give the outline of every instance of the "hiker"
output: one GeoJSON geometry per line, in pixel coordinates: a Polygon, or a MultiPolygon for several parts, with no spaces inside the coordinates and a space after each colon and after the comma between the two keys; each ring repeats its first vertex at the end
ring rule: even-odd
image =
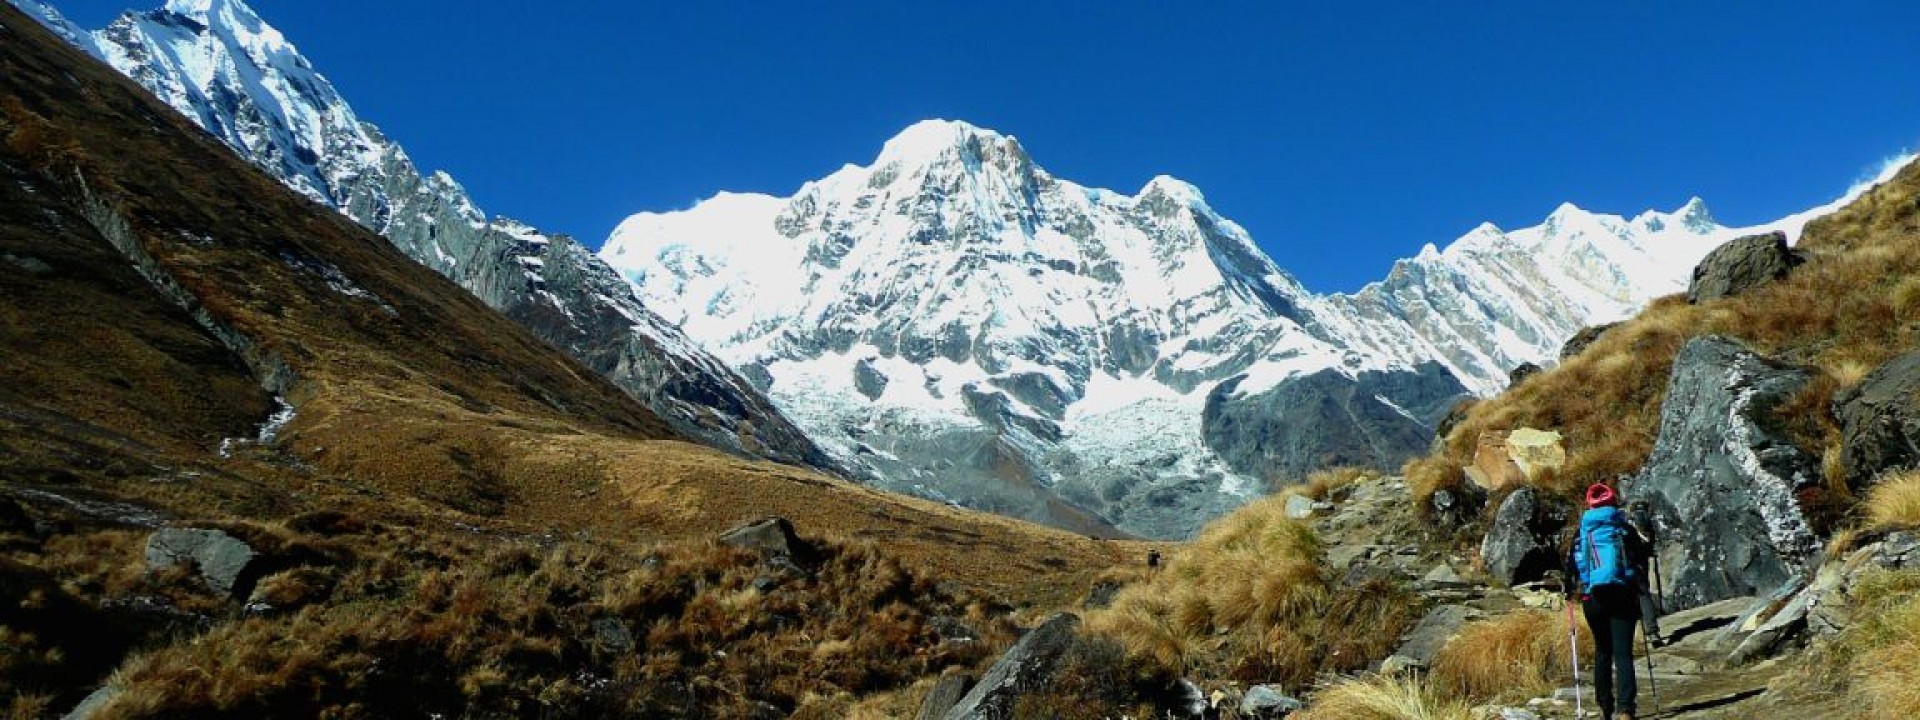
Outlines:
{"type": "Polygon", "coordinates": [[[1650,564],[1658,562],[1654,557],[1657,531],[1650,504],[1645,499],[1629,502],[1626,514],[1629,526],[1635,536],[1629,539],[1638,546],[1629,546],[1629,558],[1635,561],[1633,569],[1636,575],[1645,634],[1649,647],[1657,648],[1665,645],[1658,621],[1659,616],[1665,612],[1658,591],[1658,568],[1650,564]]]}
{"type": "Polygon", "coordinates": [[[1155,548],[1150,550],[1147,556],[1147,565],[1150,570],[1156,569],[1160,566],[1161,556],[1159,549],[1155,548]]]}
{"type": "Polygon", "coordinates": [[[1589,508],[1582,516],[1571,554],[1578,581],[1575,588],[1594,641],[1594,694],[1607,720],[1635,720],[1637,688],[1633,664],[1633,645],[1637,623],[1641,620],[1639,559],[1645,557],[1647,549],[1620,509],[1614,489],[1604,484],[1595,484],[1587,489],[1586,500],[1589,508]]]}

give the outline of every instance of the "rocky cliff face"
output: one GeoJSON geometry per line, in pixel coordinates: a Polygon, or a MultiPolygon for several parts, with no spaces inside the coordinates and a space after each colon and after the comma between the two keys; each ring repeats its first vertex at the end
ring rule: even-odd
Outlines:
{"type": "Polygon", "coordinates": [[[171,0],[163,9],[124,14],[105,29],[89,34],[37,0],[12,0],[64,38],[112,65],[258,166],[306,197],[336,209],[385,237],[413,259],[437,271],[640,398],[682,433],[720,448],[793,463],[826,466],[830,460],[745,380],[641,305],[623,280],[573,239],[546,234],[510,219],[485,215],[451,176],[420,171],[401,147],[359,118],[331,84],[277,31],[240,0],[171,0]]]}

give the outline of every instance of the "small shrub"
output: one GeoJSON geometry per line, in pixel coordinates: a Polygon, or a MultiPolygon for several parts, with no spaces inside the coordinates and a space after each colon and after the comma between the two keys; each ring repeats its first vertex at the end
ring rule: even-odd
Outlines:
{"type": "Polygon", "coordinates": [[[1296,716],[1300,720],[1470,720],[1473,712],[1467,704],[1442,697],[1417,680],[1376,675],[1342,680],[1315,693],[1308,709],[1296,716]]]}
{"type": "Polygon", "coordinates": [[[1873,527],[1884,530],[1904,529],[1920,527],[1920,471],[1910,470],[1885,477],[1869,491],[1865,506],[1868,519],[1873,527]]]}

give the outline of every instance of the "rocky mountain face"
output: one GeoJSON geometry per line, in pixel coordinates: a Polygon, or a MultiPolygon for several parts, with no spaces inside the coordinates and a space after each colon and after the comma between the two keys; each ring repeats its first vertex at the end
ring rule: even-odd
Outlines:
{"type": "MultiPolygon", "coordinates": [[[[1263,254],[1244,230],[1214,210],[1197,188],[1173,178],[1157,177],[1134,195],[1085,187],[1049,174],[1011,137],[960,122],[925,121],[889,141],[875,160],[807,184],[790,198],[725,193],[684,212],[635,214],[618,228],[599,254],[628,277],[644,302],[748,375],[830,452],[891,488],[1046,521],[1047,501],[1063,500],[1129,532],[1176,537],[1277,481],[1340,463],[1392,468],[1427,444],[1438,421],[1461,396],[1498,392],[1520,363],[1551,364],[1562,343],[1583,327],[1625,317],[1654,297],[1684,290],[1692,266],[1714,246],[1755,229],[1721,227],[1697,198],[1672,213],[1649,212],[1629,220],[1563,205],[1540,226],[1507,232],[1486,224],[1442,249],[1430,246],[1357,294],[1313,294],[1263,254]]],[[[1796,232],[1805,215],[1767,226],[1796,232]]]]}
{"type": "Polygon", "coordinates": [[[399,145],[359,118],[335,89],[287,39],[240,0],[171,0],[160,10],[126,13],[102,31],[84,32],[38,0],[12,2],[74,44],[112,65],[246,158],[304,196],[338,210],[385,237],[414,260],[433,269],[637,396],[685,435],[723,449],[793,463],[825,467],[831,461],[767,399],[726,366],[640,304],[620,277],[572,238],[546,234],[514,220],[486,215],[446,173],[422,173],[399,145]]]}

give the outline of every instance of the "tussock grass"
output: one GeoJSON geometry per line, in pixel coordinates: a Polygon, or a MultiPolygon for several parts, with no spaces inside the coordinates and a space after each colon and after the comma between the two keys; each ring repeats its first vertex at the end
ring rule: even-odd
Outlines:
{"type": "Polygon", "coordinates": [[[1920,716],[1920,634],[1913,629],[1920,626],[1920,571],[1910,570],[1872,570],[1862,577],[1848,598],[1852,624],[1831,642],[1818,642],[1800,662],[1805,671],[1783,676],[1772,690],[1813,697],[1844,697],[1863,719],[1894,720],[1920,716]]]}
{"type": "MultiPolygon", "coordinates": [[[[1565,683],[1571,672],[1567,614],[1543,610],[1522,610],[1467,625],[1460,634],[1448,642],[1436,658],[1430,684],[1436,690],[1454,697],[1482,700],[1540,697],[1565,683]]],[[[1573,622],[1582,648],[1590,652],[1593,640],[1583,621],[1573,622]]]]}
{"type": "Polygon", "coordinates": [[[1315,471],[1309,474],[1304,482],[1297,484],[1281,484],[1271,489],[1278,494],[1295,494],[1315,501],[1326,500],[1335,492],[1365,480],[1379,477],[1381,473],[1377,470],[1370,468],[1345,466],[1315,471]]]}
{"type": "Polygon", "coordinates": [[[1316,692],[1310,706],[1296,717],[1302,720],[1469,720],[1474,716],[1468,704],[1443,697],[1416,679],[1374,675],[1343,680],[1316,692]]]}
{"type": "Polygon", "coordinates": [[[1910,470],[1885,476],[1869,491],[1865,503],[1866,516],[1872,528],[1882,530],[1910,529],[1920,527],[1920,470],[1910,470]]]}
{"type": "Polygon", "coordinates": [[[1162,572],[1122,590],[1110,608],[1090,615],[1089,626],[1116,641],[1132,656],[1147,658],[1177,674],[1190,677],[1304,685],[1323,671],[1353,672],[1380,660],[1411,621],[1414,604],[1407,591],[1379,580],[1350,587],[1335,582],[1323,563],[1321,542],[1308,525],[1285,518],[1283,497],[1271,497],[1249,505],[1209,525],[1194,541],[1171,556],[1162,572]]]}

